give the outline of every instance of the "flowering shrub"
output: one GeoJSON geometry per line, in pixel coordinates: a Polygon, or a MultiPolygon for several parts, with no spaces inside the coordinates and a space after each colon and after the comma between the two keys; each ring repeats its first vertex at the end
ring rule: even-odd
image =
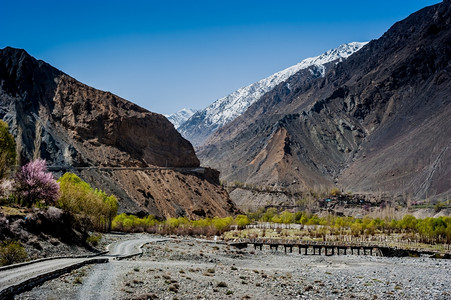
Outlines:
{"type": "Polygon", "coordinates": [[[54,204],[59,197],[59,184],[53,177],[52,173],[47,172],[46,161],[41,159],[37,159],[26,164],[17,173],[15,179],[15,194],[21,204],[29,207],[41,200],[46,205],[54,204]]]}

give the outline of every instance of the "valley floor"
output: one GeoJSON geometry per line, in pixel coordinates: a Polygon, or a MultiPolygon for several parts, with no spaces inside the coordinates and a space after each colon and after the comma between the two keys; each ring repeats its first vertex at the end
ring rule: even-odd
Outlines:
{"type": "Polygon", "coordinates": [[[426,258],[392,258],[365,256],[323,256],[301,255],[297,253],[275,252],[266,247],[262,251],[250,248],[239,250],[224,244],[188,238],[149,244],[143,247],[143,256],[121,261],[113,261],[107,264],[88,266],[73,272],[20,295],[15,299],[451,299],[451,261],[426,258]]]}

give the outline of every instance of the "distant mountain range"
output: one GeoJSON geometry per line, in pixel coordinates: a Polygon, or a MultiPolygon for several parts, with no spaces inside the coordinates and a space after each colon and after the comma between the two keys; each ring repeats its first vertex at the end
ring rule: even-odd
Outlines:
{"type": "MultiPolygon", "coordinates": [[[[319,77],[323,77],[327,69],[331,62],[338,62],[345,59],[365,45],[367,43],[353,42],[352,43],[344,44],[334,49],[330,50],[319,56],[308,58],[295,65],[274,74],[255,83],[239,89],[231,94],[216,101],[208,107],[193,114],[189,119],[184,122],[179,122],[178,119],[173,122],[176,126],[179,132],[195,146],[199,146],[214,132],[246,111],[247,108],[280,83],[286,80],[299,71],[304,69],[308,69],[310,74],[313,78],[319,77]]],[[[173,118],[178,118],[176,113],[173,118]]]]}
{"type": "Polygon", "coordinates": [[[254,92],[259,98],[248,107],[252,100],[240,102],[247,110],[227,124],[228,116],[235,117],[234,112],[241,111],[241,105],[234,106],[234,99],[248,99],[243,95],[250,95],[252,85],[218,101],[210,107],[197,113],[181,127],[181,131],[187,138],[191,138],[188,128],[199,127],[190,131],[196,136],[201,136],[193,142],[203,143],[197,152],[202,164],[221,170],[221,179],[226,182],[242,182],[260,186],[279,187],[293,191],[302,190],[329,190],[335,186],[345,191],[373,194],[388,194],[393,199],[430,199],[441,200],[449,198],[451,184],[451,1],[444,1],[439,4],[425,8],[394,24],[381,38],[371,41],[360,49],[363,44],[356,44],[345,54],[355,53],[340,62],[330,64],[325,68],[320,65],[314,65],[298,71],[265,93],[256,88],[254,92]]]}

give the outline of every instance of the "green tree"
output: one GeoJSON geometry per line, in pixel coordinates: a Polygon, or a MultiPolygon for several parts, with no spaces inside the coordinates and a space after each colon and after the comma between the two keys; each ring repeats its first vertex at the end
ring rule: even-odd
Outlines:
{"type": "Polygon", "coordinates": [[[9,177],[11,172],[11,168],[13,167],[16,161],[16,146],[14,138],[9,132],[7,123],[1,120],[0,121],[0,180],[9,177]]]}
{"type": "Polygon", "coordinates": [[[404,230],[409,232],[414,231],[417,227],[417,220],[414,216],[410,215],[406,215],[399,221],[398,226],[400,227],[404,230]]]}
{"type": "Polygon", "coordinates": [[[273,217],[277,215],[277,209],[275,208],[268,208],[264,214],[262,216],[262,221],[267,222],[271,222],[273,218],[273,217]]]}
{"type": "Polygon", "coordinates": [[[281,223],[288,224],[295,223],[295,214],[291,212],[287,211],[285,211],[280,214],[281,223]]]}
{"type": "Polygon", "coordinates": [[[238,227],[242,228],[247,225],[251,223],[246,215],[237,215],[235,218],[235,223],[236,223],[238,227]]]}
{"type": "MultiPolygon", "coordinates": [[[[101,190],[97,189],[94,190],[90,185],[82,180],[75,174],[68,172],[63,175],[58,181],[60,184],[60,191],[61,195],[57,203],[57,206],[79,217],[79,219],[86,217],[91,221],[92,225],[95,230],[104,231],[110,230],[112,225],[113,220],[117,214],[118,208],[118,201],[114,195],[108,195],[101,190]]],[[[124,224],[129,223],[128,219],[124,224]]]]}
{"type": "Polygon", "coordinates": [[[221,233],[228,229],[233,222],[233,218],[231,217],[220,218],[218,217],[214,217],[212,220],[212,224],[219,233],[221,233]]]}

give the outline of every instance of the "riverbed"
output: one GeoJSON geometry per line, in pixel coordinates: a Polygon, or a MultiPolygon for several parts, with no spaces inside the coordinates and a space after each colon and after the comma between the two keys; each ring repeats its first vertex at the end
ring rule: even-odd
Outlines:
{"type": "Polygon", "coordinates": [[[86,287],[95,276],[102,278],[101,283],[89,289],[102,289],[105,299],[451,299],[451,261],[424,257],[414,258],[394,258],[371,256],[344,255],[336,256],[303,255],[295,252],[274,251],[264,247],[262,251],[249,246],[245,249],[236,249],[220,242],[209,241],[191,238],[177,238],[162,242],[149,244],[143,247],[143,255],[126,260],[112,262],[106,265],[95,265],[82,268],[20,295],[15,299],[90,299],[89,292],[86,287]]]}

